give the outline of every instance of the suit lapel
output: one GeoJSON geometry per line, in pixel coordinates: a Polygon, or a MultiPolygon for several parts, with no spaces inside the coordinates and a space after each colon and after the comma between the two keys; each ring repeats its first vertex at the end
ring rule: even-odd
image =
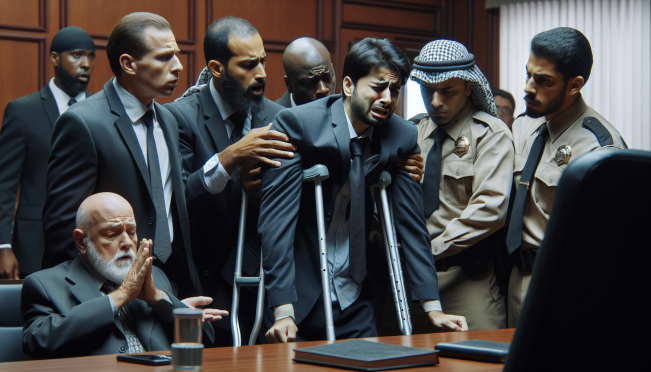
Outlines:
{"type": "Polygon", "coordinates": [[[112,78],[104,85],[104,91],[110,106],[112,112],[120,117],[114,123],[127,146],[138,168],[151,196],[151,189],[150,178],[148,168],[141,148],[133,128],[133,125],[122,104],[112,83],[112,78]]]}
{"type": "Polygon", "coordinates": [[[333,183],[331,199],[332,201],[331,205],[334,205],[334,201],[349,174],[351,166],[350,141],[350,134],[343,104],[343,97],[332,104],[331,109],[332,122],[333,128],[332,128],[337,144],[339,150],[342,167],[341,180],[342,180],[340,184],[333,183]]]}
{"type": "MultiPolygon", "coordinates": [[[[268,114],[267,114],[265,110],[264,110],[257,114],[252,116],[251,129],[254,129],[263,127],[269,124],[266,122],[268,114]]],[[[270,118],[271,121],[274,118],[270,118]]],[[[266,101],[269,102],[271,101],[266,101]]]]}
{"type": "Polygon", "coordinates": [[[388,137],[388,128],[391,124],[391,120],[383,125],[375,127],[373,133],[373,138],[371,145],[372,153],[376,155],[379,151],[379,157],[370,164],[365,170],[365,184],[370,185],[384,168],[387,162],[390,151],[388,137]]]}
{"type": "Polygon", "coordinates": [[[49,83],[45,87],[40,90],[41,102],[50,122],[52,128],[59,116],[58,105],[57,107],[56,101],[49,87],[49,83]]]}
{"type": "Polygon", "coordinates": [[[94,281],[84,266],[80,256],[77,256],[70,265],[66,279],[74,285],[70,289],[70,291],[77,299],[81,303],[97,298],[102,296],[98,288],[95,288],[94,281]]]}
{"type": "Polygon", "coordinates": [[[206,87],[199,92],[199,100],[201,104],[202,113],[205,120],[203,124],[210,135],[217,152],[220,152],[230,145],[230,141],[226,129],[225,124],[210,92],[210,88],[206,87]]]}

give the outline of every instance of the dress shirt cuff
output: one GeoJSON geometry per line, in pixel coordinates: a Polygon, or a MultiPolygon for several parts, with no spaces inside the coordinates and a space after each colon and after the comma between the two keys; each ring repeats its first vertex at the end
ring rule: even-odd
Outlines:
{"type": "Polygon", "coordinates": [[[204,172],[204,181],[208,190],[213,194],[216,194],[221,192],[231,178],[225,170],[219,161],[218,154],[216,154],[208,160],[205,164],[203,168],[204,172]]]}
{"type": "Polygon", "coordinates": [[[280,305],[274,308],[274,317],[276,321],[280,319],[281,318],[292,317],[292,319],[296,319],[294,317],[294,311],[292,303],[288,304],[280,305]]]}
{"type": "Polygon", "coordinates": [[[0,244],[0,249],[2,249],[6,248],[10,249],[12,248],[11,244],[0,244]]]}
{"type": "Polygon", "coordinates": [[[437,300],[421,300],[420,302],[423,309],[427,314],[427,312],[436,311],[442,311],[442,309],[441,302],[437,300]]]}
{"type": "Polygon", "coordinates": [[[446,243],[443,239],[443,235],[438,236],[438,237],[431,241],[431,250],[433,255],[439,255],[449,248],[451,244],[452,243],[446,243]]]}
{"type": "Polygon", "coordinates": [[[107,295],[107,296],[109,299],[112,311],[113,312],[113,316],[116,317],[118,314],[119,309],[111,297],[107,295]]]}

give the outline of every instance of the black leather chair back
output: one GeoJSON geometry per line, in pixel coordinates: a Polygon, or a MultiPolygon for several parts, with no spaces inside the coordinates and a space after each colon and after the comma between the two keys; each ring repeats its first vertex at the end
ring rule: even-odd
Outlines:
{"type": "Polygon", "coordinates": [[[567,167],[557,189],[552,211],[523,306],[504,371],[559,371],[616,370],[623,371],[644,370],[648,369],[649,332],[650,328],[649,307],[651,292],[648,285],[651,271],[651,240],[648,233],[651,229],[651,153],[643,151],[604,149],[581,156],[567,167]]]}
{"type": "Polygon", "coordinates": [[[22,345],[22,337],[23,321],[20,308],[21,304],[21,297],[22,281],[0,281],[0,363],[14,361],[30,360],[32,358],[23,352],[22,345]]]}

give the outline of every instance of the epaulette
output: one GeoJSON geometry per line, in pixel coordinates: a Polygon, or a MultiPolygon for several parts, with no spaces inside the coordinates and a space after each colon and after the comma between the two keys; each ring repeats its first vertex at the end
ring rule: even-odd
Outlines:
{"type": "Polygon", "coordinates": [[[614,144],[614,142],[611,134],[601,122],[597,118],[593,117],[586,117],[583,121],[582,126],[594,133],[597,138],[599,142],[601,147],[603,147],[614,144]]]}
{"type": "Polygon", "coordinates": [[[423,119],[426,114],[427,113],[422,113],[418,114],[409,119],[407,119],[417,125],[419,124],[422,119],[423,119]]]}

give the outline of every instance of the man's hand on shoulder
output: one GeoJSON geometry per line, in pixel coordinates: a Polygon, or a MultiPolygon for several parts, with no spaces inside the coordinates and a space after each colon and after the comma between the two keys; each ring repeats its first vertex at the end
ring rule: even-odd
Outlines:
{"type": "Polygon", "coordinates": [[[418,153],[414,153],[412,154],[407,154],[398,159],[397,165],[399,169],[405,170],[413,178],[419,183],[422,179],[424,167],[424,159],[422,155],[418,153]]]}
{"type": "Polygon", "coordinates": [[[144,246],[144,240],[143,240],[130,269],[120,287],[109,295],[113,300],[118,309],[130,302],[141,296],[141,293],[148,271],[150,276],[153,259],[150,255],[149,242],[144,246]]]}
{"type": "MultiPolygon", "coordinates": [[[[212,322],[223,319],[221,318],[229,315],[228,311],[210,308],[206,309],[204,307],[202,321],[205,322],[205,321],[212,322]]],[[[180,301],[190,308],[194,308],[207,305],[213,302],[212,298],[203,296],[199,296],[195,297],[189,297],[180,301]]]]}
{"type": "Polygon", "coordinates": [[[19,279],[19,265],[17,260],[11,248],[0,248],[0,279],[19,279]]]}
{"type": "Polygon", "coordinates": [[[286,134],[270,129],[272,124],[268,126],[251,130],[242,138],[236,143],[223,150],[219,155],[219,161],[226,172],[230,175],[238,164],[249,162],[259,162],[274,167],[280,167],[282,163],[268,159],[276,157],[292,159],[297,148],[289,142],[289,138],[286,134]]]}
{"type": "Polygon", "coordinates": [[[286,317],[275,322],[275,324],[267,331],[266,336],[267,340],[271,343],[280,343],[295,342],[298,329],[291,317],[286,317]]]}
{"type": "Polygon", "coordinates": [[[438,328],[446,328],[452,331],[468,331],[468,327],[466,319],[464,316],[461,316],[446,314],[441,311],[429,311],[428,315],[433,325],[438,328]]]}

